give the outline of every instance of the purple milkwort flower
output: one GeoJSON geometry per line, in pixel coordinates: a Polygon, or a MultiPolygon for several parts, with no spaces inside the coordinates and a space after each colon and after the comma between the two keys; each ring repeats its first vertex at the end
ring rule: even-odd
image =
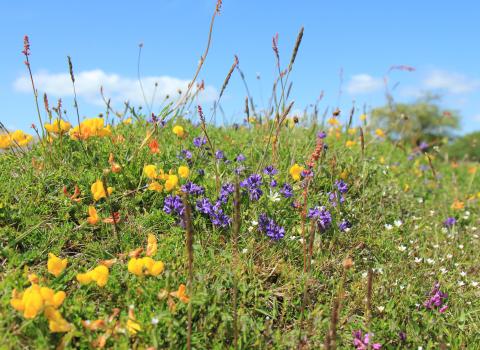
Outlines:
{"type": "Polygon", "coordinates": [[[219,196],[218,201],[224,204],[227,203],[229,196],[235,191],[235,187],[233,183],[226,183],[222,185],[219,196]]]}
{"type": "Polygon", "coordinates": [[[203,177],[205,174],[205,173],[204,169],[197,169],[197,172],[199,176],[203,177]]]}
{"type": "Polygon", "coordinates": [[[238,175],[240,175],[246,168],[244,166],[240,166],[236,168],[235,168],[234,172],[238,175]]]}
{"type": "Polygon", "coordinates": [[[285,233],[285,232],[284,228],[276,224],[275,221],[267,216],[266,213],[263,213],[259,215],[258,223],[258,227],[260,231],[260,232],[264,233],[273,240],[278,240],[284,237],[285,233]]]}
{"type": "Polygon", "coordinates": [[[436,282],[432,290],[431,290],[427,299],[424,303],[423,305],[428,309],[437,309],[441,313],[445,312],[448,307],[449,306],[445,304],[445,300],[448,298],[448,294],[441,291],[440,288],[440,283],[436,282]]]}
{"type": "Polygon", "coordinates": [[[263,172],[267,175],[272,177],[273,176],[277,174],[278,172],[277,168],[276,170],[272,165],[270,165],[266,167],[263,172]]]}
{"type": "Polygon", "coordinates": [[[425,151],[429,146],[428,143],[427,143],[424,141],[422,141],[419,146],[419,148],[421,151],[425,151]]]}
{"type": "Polygon", "coordinates": [[[174,195],[170,195],[165,198],[164,204],[164,208],[163,209],[165,213],[170,214],[176,213],[180,216],[182,216],[184,212],[184,206],[181,198],[177,195],[173,196],[174,195]]]}
{"type": "Polygon", "coordinates": [[[203,146],[202,145],[206,144],[207,141],[205,137],[197,137],[193,139],[193,143],[195,147],[199,148],[203,146]]]}
{"type": "Polygon", "coordinates": [[[347,192],[348,190],[348,185],[342,180],[336,180],[335,183],[339,192],[343,194],[347,192]]]}
{"type": "Polygon", "coordinates": [[[270,182],[270,186],[272,187],[276,187],[277,185],[277,181],[274,179],[273,178],[270,182]]]}
{"type": "MultiPolygon", "coordinates": [[[[357,331],[353,332],[353,345],[355,346],[356,350],[365,350],[369,349],[370,339],[371,336],[372,338],[374,334],[366,333],[363,337],[361,329],[357,331]]],[[[373,343],[370,348],[376,350],[381,349],[382,345],[378,343],[373,343]]]]}
{"type": "Polygon", "coordinates": [[[281,194],[286,198],[291,198],[293,195],[293,189],[291,185],[287,183],[285,183],[282,187],[280,191],[281,194]]]}
{"type": "Polygon", "coordinates": [[[213,207],[210,216],[211,221],[214,226],[219,226],[223,228],[228,227],[231,223],[231,218],[223,212],[223,210],[221,207],[221,203],[219,200],[213,207]]]}
{"type": "Polygon", "coordinates": [[[335,191],[331,192],[328,192],[328,194],[329,200],[333,207],[335,207],[338,203],[338,198],[340,197],[340,203],[344,203],[345,199],[345,198],[342,194],[342,196],[339,196],[337,192],[335,191]]]}
{"type": "Polygon", "coordinates": [[[348,220],[344,219],[338,225],[340,231],[344,232],[351,228],[352,225],[351,224],[348,220]]]}
{"type": "Polygon", "coordinates": [[[215,156],[217,160],[220,160],[224,158],[224,152],[222,150],[218,150],[215,152],[215,156]]]}
{"type": "Polygon", "coordinates": [[[332,221],[331,213],[323,206],[321,207],[316,207],[309,209],[309,211],[307,217],[311,219],[317,220],[319,228],[322,232],[327,230],[331,225],[332,221]]]}
{"type": "Polygon", "coordinates": [[[407,336],[405,332],[401,331],[400,333],[399,331],[399,337],[402,342],[405,342],[407,338],[407,336]]]}
{"type": "Polygon", "coordinates": [[[185,149],[181,151],[181,156],[180,154],[179,158],[191,159],[192,158],[192,154],[191,151],[185,149]]]}
{"type": "Polygon", "coordinates": [[[246,160],[246,157],[242,154],[241,153],[234,159],[238,162],[242,162],[246,160]]]}
{"type": "Polygon", "coordinates": [[[260,187],[261,187],[262,183],[262,179],[261,175],[257,174],[251,174],[247,179],[243,180],[240,184],[241,187],[247,188],[249,192],[249,196],[250,200],[255,201],[256,201],[262,196],[263,192],[260,187]]]}
{"type": "Polygon", "coordinates": [[[317,135],[318,138],[322,139],[326,138],[327,135],[325,131],[320,131],[317,135]]]}
{"type": "Polygon", "coordinates": [[[196,196],[205,194],[204,193],[204,188],[192,182],[187,182],[187,183],[181,186],[181,191],[196,196]]]}
{"type": "Polygon", "coordinates": [[[456,224],[456,219],[453,217],[448,217],[443,223],[445,227],[450,228],[456,224]]]}
{"type": "Polygon", "coordinates": [[[424,172],[428,170],[429,168],[427,165],[423,164],[419,166],[419,169],[424,172]]]}
{"type": "Polygon", "coordinates": [[[199,212],[203,214],[210,215],[213,213],[213,206],[209,199],[210,198],[204,197],[202,198],[197,200],[196,204],[196,208],[199,212]]]}

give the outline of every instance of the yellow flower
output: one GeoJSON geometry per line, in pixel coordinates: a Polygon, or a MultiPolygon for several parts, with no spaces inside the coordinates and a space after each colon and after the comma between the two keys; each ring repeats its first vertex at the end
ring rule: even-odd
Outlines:
{"type": "Polygon", "coordinates": [[[155,182],[150,183],[148,187],[149,190],[160,192],[163,190],[163,186],[161,184],[156,181],[153,181],[155,182]]]}
{"type": "Polygon", "coordinates": [[[0,149],[7,149],[12,145],[12,141],[9,135],[7,134],[0,134],[0,149]]]}
{"type": "Polygon", "coordinates": [[[76,276],[78,282],[82,284],[87,284],[91,282],[96,282],[99,287],[104,287],[107,283],[109,275],[109,268],[104,265],[99,265],[92,270],[91,270],[85,273],[81,273],[76,276]]]}
{"type": "Polygon", "coordinates": [[[54,119],[51,124],[46,123],[44,126],[47,131],[47,132],[57,134],[63,134],[70,130],[71,128],[71,124],[61,119],[54,119]]]}
{"type": "Polygon", "coordinates": [[[350,148],[354,146],[356,143],[354,140],[347,140],[346,143],[346,147],[350,148]]]}
{"type": "Polygon", "coordinates": [[[184,284],[180,284],[180,285],[177,291],[173,292],[170,293],[170,295],[175,297],[185,303],[188,303],[190,299],[189,298],[186,293],[186,287],[184,284]]]}
{"type": "Polygon", "coordinates": [[[464,204],[463,202],[458,200],[459,199],[455,199],[452,205],[451,206],[452,209],[456,210],[460,210],[464,208],[464,204]]]}
{"type": "Polygon", "coordinates": [[[77,126],[69,130],[70,137],[74,140],[81,140],[79,139],[85,140],[91,137],[97,136],[100,137],[107,136],[111,135],[111,129],[110,125],[104,126],[104,118],[89,118],[91,119],[86,119],[77,126]]]}
{"type": "Polygon", "coordinates": [[[188,167],[186,166],[180,166],[178,170],[178,174],[179,174],[181,178],[187,178],[189,175],[190,171],[188,167]]]}
{"type": "Polygon", "coordinates": [[[172,191],[177,185],[179,180],[178,181],[178,177],[175,175],[168,175],[168,177],[165,183],[165,190],[168,192],[172,191]]]}
{"type": "Polygon", "coordinates": [[[98,223],[99,219],[97,212],[94,206],[90,206],[88,207],[88,211],[89,217],[88,215],[87,221],[90,225],[94,225],[98,223]]]}
{"type": "Polygon", "coordinates": [[[140,332],[141,328],[140,324],[139,324],[133,320],[132,319],[128,319],[127,322],[126,327],[129,333],[132,334],[136,334],[139,330],[140,332]]]}
{"type": "Polygon", "coordinates": [[[357,131],[357,129],[355,128],[349,128],[347,132],[348,132],[349,135],[355,135],[355,134],[357,131]]]}
{"type": "Polygon", "coordinates": [[[157,178],[157,170],[155,165],[145,165],[143,169],[143,171],[146,177],[150,179],[154,179],[157,178]]]}
{"type": "MultiPolygon", "coordinates": [[[[91,190],[94,200],[97,201],[102,198],[106,198],[106,194],[104,186],[102,181],[101,180],[97,180],[96,182],[91,185],[91,190]]],[[[109,195],[113,192],[113,188],[108,186],[107,191],[109,195]]]]}
{"type": "Polygon", "coordinates": [[[289,172],[294,181],[299,181],[301,178],[301,174],[304,169],[304,168],[295,163],[290,169],[289,172]]]}
{"type": "Polygon", "coordinates": [[[172,130],[174,134],[181,138],[183,138],[185,134],[184,128],[182,126],[176,125],[175,125],[172,130]]]}
{"type": "Polygon", "coordinates": [[[328,121],[329,125],[333,126],[337,126],[341,124],[340,123],[338,119],[339,118],[332,117],[328,119],[328,121]]]}
{"type": "Polygon", "coordinates": [[[64,300],[66,295],[63,291],[55,292],[51,289],[47,287],[41,287],[37,284],[33,284],[22,293],[17,293],[15,289],[12,293],[12,298],[10,301],[11,306],[18,311],[23,312],[24,317],[30,319],[35,318],[41,311],[45,307],[53,309],[60,307],[64,300]]]}
{"type": "Polygon", "coordinates": [[[53,308],[49,307],[47,307],[44,312],[45,316],[49,321],[49,328],[52,333],[62,333],[70,331],[71,327],[71,325],[64,319],[59,311],[53,308]]]}
{"type": "Polygon", "coordinates": [[[128,118],[124,120],[123,123],[127,125],[131,124],[132,122],[132,118],[128,118]]]}
{"type": "Polygon", "coordinates": [[[158,248],[157,244],[157,240],[154,234],[150,233],[148,235],[147,242],[146,255],[149,256],[154,256],[156,253],[158,248]]]}
{"type": "Polygon", "coordinates": [[[365,114],[361,114],[359,118],[360,118],[361,121],[365,121],[367,119],[367,115],[365,114]]]}
{"type": "Polygon", "coordinates": [[[143,273],[143,260],[141,259],[135,258],[131,258],[128,263],[127,267],[129,272],[130,272],[138,276],[141,276],[143,273]]]}
{"type": "Polygon", "coordinates": [[[65,269],[67,265],[67,259],[61,259],[56,256],[52,253],[47,254],[49,255],[48,259],[47,266],[49,273],[53,274],[57,278],[65,269]]]}
{"type": "Polygon", "coordinates": [[[131,258],[128,264],[128,270],[129,272],[138,276],[147,275],[156,276],[163,272],[164,268],[164,263],[161,261],[155,261],[149,256],[141,258],[131,258]]]}
{"type": "Polygon", "coordinates": [[[386,138],[384,137],[386,136],[383,130],[379,128],[378,127],[375,131],[375,133],[378,137],[382,138],[386,138]]]}
{"type": "Polygon", "coordinates": [[[30,135],[26,134],[21,130],[16,130],[11,134],[11,138],[17,143],[21,146],[24,146],[31,142],[33,139],[34,138],[30,135]]]}

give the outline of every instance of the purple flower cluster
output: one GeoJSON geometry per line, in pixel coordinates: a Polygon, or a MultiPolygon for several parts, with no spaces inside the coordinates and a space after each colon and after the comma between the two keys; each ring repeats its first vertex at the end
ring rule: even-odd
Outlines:
{"type": "Polygon", "coordinates": [[[317,135],[317,136],[319,139],[323,139],[326,138],[327,135],[325,131],[320,131],[317,135]]]}
{"type": "Polygon", "coordinates": [[[238,154],[238,156],[234,159],[238,162],[242,162],[246,160],[246,157],[242,154],[238,154]]]}
{"type": "Polygon", "coordinates": [[[261,188],[262,183],[262,179],[261,175],[257,174],[251,174],[247,179],[243,180],[240,184],[241,187],[247,189],[249,193],[249,197],[251,201],[257,201],[262,196],[263,192],[261,188]]]}
{"type": "Polygon", "coordinates": [[[225,156],[223,151],[222,150],[218,150],[215,152],[215,156],[217,160],[225,159],[224,158],[225,156]]]}
{"type": "Polygon", "coordinates": [[[331,213],[323,206],[321,207],[316,207],[309,209],[309,211],[307,217],[314,220],[317,220],[319,228],[322,232],[327,230],[331,226],[332,220],[331,213]]]}
{"type": "Polygon", "coordinates": [[[449,228],[453,227],[456,223],[456,219],[453,217],[448,217],[443,223],[445,227],[449,228]]]}
{"type": "Polygon", "coordinates": [[[344,232],[351,228],[352,225],[351,224],[348,220],[344,219],[338,225],[340,231],[344,232]]]}
{"type": "Polygon", "coordinates": [[[429,295],[427,299],[424,303],[423,305],[428,309],[437,309],[441,313],[445,312],[448,307],[448,305],[444,303],[448,297],[448,294],[441,291],[440,289],[440,285],[437,281],[434,286],[429,295]]]}
{"type": "Polygon", "coordinates": [[[190,150],[185,149],[184,150],[183,149],[178,157],[180,159],[185,159],[190,160],[192,158],[192,154],[190,150]]]}
{"type": "Polygon", "coordinates": [[[164,203],[164,207],[163,209],[165,213],[170,214],[177,214],[181,217],[183,216],[184,210],[185,209],[182,201],[181,197],[177,195],[173,196],[174,195],[168,195],[165,199],[164,203]]]}
{"type": "Polygon", "coordinates": [[[345,194],[348,190],[348,185],[342,180],[336,180],[335,182],[335,186],[336,184],[338,190],[341,194],[345,194]]]}
{"type": "Polygon", "coordinates": [[[363,336],[362,331],[360,330],[356,330],[358,331],[353,332],[353,345],[355,346],[356,350],[366,350],[371,348],[372,349],[376,350],[381,349],[382,345],[378,343],[371,344],[371,346],[369,345],[370,343],[370,338],[373,337],[373,334],[367,333],[363,336]]]}
{"type": "Polygon", "coordinates": [[[333,192],[328,192],[328,194],[329,200],[333,207],[337,206],[339,201],[342,204],[345,200],[345,196],[343,195],[338,195],[340,194],[336,191],[331,191],[333,192]],[[339,198],[341,199],[338,199],[339,198]]]}
{"type": "Polygon", "coordinates": [[[268,217],[266,213],[261,213],[258,220],[258,225],[260,232],[264,233],[265,234],[273,240],[278,240],[284,237],[285,233],[285,232],[284,228],[276,224],[274,220],[268,217]]]}
{"type": "Polygon", "coordinates": [[[204,193],[204,189],[203,187],[192,182],[187,182],[187,183],[181,186],[181,191],[188,194],[196,196],[203,195],[204,193]]]}
{"type": "Polygon", "coordinates": [[[280,193],[286,198],[291,198],[293,195],[293,189],[291,185],[287,183],[285,183],[280,190],[280,193]]]}
{"type": "Polygon", "coordinates": [[[195,147],[199,148],[203,146],[207,141],[205,137],[197,137],[193,139],[193,143],[195,147]]]}
{"type": "Polygon", "coordinates": [[[225,228],[231,224],[231,218],[227,215],[226,215],[221,207],[222,202],[218,201],[213,205],[210,200],[206,197],[197,200],[196,205],[196,209],[201,213],[209,216],[211,221],[214,226],[225,228]]]}
{"type": "Polygon", "coordinates": [[[271,187],[275,187],[277,186],[277,182],[274,178],[275,175],[278,174],[278,170],[276,169],[271,165],[269,165],[263,170],[264,174],[270,177],[270,185],[271,187]]]}
{"type": "Polygon", "coordinates": [[[223,184],[220,190],[220,194],[218,200],[220,202],[224,204],[228,202],[228,199],[231,194],[235,191],[235,187],[233,183],[226,183],[224,184],[223,184]]]}

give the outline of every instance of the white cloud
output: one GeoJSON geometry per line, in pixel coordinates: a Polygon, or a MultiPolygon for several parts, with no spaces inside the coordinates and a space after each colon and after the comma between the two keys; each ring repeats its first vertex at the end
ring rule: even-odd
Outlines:
{"type": "MultiPolygon", "coordinates": [[[[75,74],[75,81],[77,96],[84,98],[88,102],[95,104],[103,105],[100,93],[100,87],[103,86],[104,93],[107,98],[110,98],[113,103],[120,103],[128,100],[134,105],[144,104],[144,100],[138,80],[134,78],[125,77],[117,74],[107,73],[100,69],[82,71],[75,74]]],[[[45,92],[48,96],[61,97],[73,96],[72,84],[68,73],[50,73],[47,71],[41,71],[33,75],[37,89],[42,93],[45,92]]],[[[157,101],[162,100],[167,95],[174,97],[178,94],[178,89],[186,91],[189,81],[169,76],[148,76],[141,79],[147,100],[149,104],[155,89],[155,83],[159,83],[155,95],[157,101]]],[[[15,80],[13,85],[15,90],[21,92],[31,92],[31,84],[28,76],[21,76],[15,80]]],[[[205,90],[199,95],[200,102],[210,102],[216,99],[217,93],[216,89],[211,86],[205,86],[205,90]]]]}
{"type": "Polygon", "coordinates": [[[358,94],[366,94],[378,91],[382,88],[383,84],[383,80],[380,78],[371,77],[373,76],[366,74],[356,74],[358,75],[353,75],[348,83],[346,88],[348,93],[353,95],[358,94]]]}
{"type": "Polygon", "coordinates": [[[425,89],[439,89],[444,90],[452,94],[462,94],[474,91],[475,90],[480,87],[480,81],[470,78],[465,75],[457,73],[440,70],[434,70],[429,73],[422,83],[425,89]]]}

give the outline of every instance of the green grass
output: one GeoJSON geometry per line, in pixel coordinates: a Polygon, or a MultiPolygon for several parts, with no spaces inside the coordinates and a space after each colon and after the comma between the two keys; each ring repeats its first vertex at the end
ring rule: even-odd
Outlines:
{"type": "MultiPolygon", "coordinates": [[[[238,287],[238,309],[239,349],[293,349],[299,345],[304,349],[321,349],[329,326],[333,299],[343,290],[337,330],[337,348],[352,348],[352,332],[359,329],[374,333],[373,339],[387,349],[438,349],[442,346],[453,349],[480,349],[480,288],[474,285],[479,281],[479,179],[467,171],[476,164],[460,163],[456,169],[447,161],[442,149],[431,151],[436,179],[424,154],[413,160],[390,142],[367,136],[364,159],[359,143],[351,148],[345,147],[345,140],[355,138],[344,133],[337,140],[333,135],[326,138],[328,148],[315,171],[308,195],[308,206],[325,205],[331,210],[334,226],[316,238],[311,274],[303,274],[303,249],[301,241],[301,213],[286,198],[276,202],[269,199],[268,180],[264,175],[264,195],[255,203],[243,195],[241,201],[242,224],[238,242],[238,264],[233,264],[232,230],[214,228],[208,219],[194,212],[194,283],[190,294],[193,313],[192,347],[196,349],[233,349],[233,287],[238,287]],[[251,225],[261,212],[266,212],[285,228],[285,238],[274,242],[251,225]],[[436,280],[448,295],[448,310],[444,313],[422,307],[436,280]],[[342,206],[331,207],[327,194],[344,171],[349,189],[342,206]],[[371,267],[374,271],[371,322],[365,318],[366,273],[371,267]],[[336,225],[346,216],[354,225],[349,232],[340,232],[336,225]],[[444,230],[443,221],[449,216],[456,217],[457,223],[452,230],[444,230]],[[349,256],[355,261],[353,268],[345,272],[341,262],[349,256]],[[455,197],[466,204],[464,209],[454,211],[451,207],[455,197]],[[301,315],[304,285],[308,285],[304,314],[301,315]],[[407,334],[406,342],[400,342],[399,331],[407,334]],[[399,228],[393,224],[395,220],[403,221],[399,228]]],[[[175,300],[177,309],[172,313],[161,291],[173,291],[187,281],[185,233],[175,217],[162,211],[166,194],[145,190],[149,181],[141,174],[144,164],[154,164],[166,171],[187,163],[176,156],[185,148],[193,152],[190,180],[205,187],[207,196],[215,200],[215,164],[212,157],[192,146],[192,139],[203,132],[186,120],[177,120],[189,134],[183,141],[172,134],[172,123],[153,136],[160,142],[161,154],[151,154],[148,147],[139,148],[149,127],[141,120],[131,124],[113,127],[113,137],[93,138],[84,142],[85,151],[79,141],[57,139],[43,147],[38,143],[24,155],[5,152],[0,155],[0,349],[54,348],[63,342],[67,348],[88,348],[105,331],[89,331],[82,326],[81,320],[107,319],[118,307],[118,328],[125,328],[129,307],[133,308],[141,330],[135,335],[117,332],[107,339],[106,348],[134,348],[183,349],[186,345],[188,305],[175,300]],[[41,284],[68,293],[59,311],[74,327],[69,333],[50,333],[47,319],[42,314],[29,321],[9,305],[13,288],[21,291],[28,287],[27,268],[39,275],[41,284]],[[110,259],[146,245],[147,233],[154,233],[158,240],[158,251],[154,258],[165,262],[165,271],[157,277],[139,277],[127,272],[127,257],[112,266],[107,285],[102,289],[93,284],[80,286],[74,276],[97,266],[101,260],[110,259]],[[109,201],[101,200],[94,204],[102,218],[109,216],[111,206],[122,215],[117,240],[111,224],[87,225],[87,207],[94,203],[89,187],[109,168],[108,157],[111,152],[123,171],[105,175],[108,185],[115,188],[109,201]],[[66,270],[57,278],[47,272],[46,262],[49,251],[69,260],[66,270]],[[65,185],[71,194],[75,185],[80,187],[82,201],[74,202],[62,193],[65,185]],[[118,134],[124,136],[125,142],[112,142],[118,134]],[[203,177],[197,175],[198,168],[206,170],[203,177]],[[32,166],[32,159],[42,168],[32,166]]],[[[236,182],[234,158],[241,152],[246,155],[245,171],[239,180],[271,164],[271,149],[267,147],[268,131],[266,126],[257,124],[251,127],[229,128],[209,127],[208,132],[217,149],[223,150],[230,163],[218,162],[221,183],[236,182]]],[[[314,149],[319,125],[283,128],[280,134],[277,181],[293,183],[287,171],[294,162],[305,165],[314,149]]],[[[294,200],[302,202],[302,190],[298,181],[294,186],[294,200]]],[[[231,197],[224,210],[232,217],[233,206],[231,197]]]]}

